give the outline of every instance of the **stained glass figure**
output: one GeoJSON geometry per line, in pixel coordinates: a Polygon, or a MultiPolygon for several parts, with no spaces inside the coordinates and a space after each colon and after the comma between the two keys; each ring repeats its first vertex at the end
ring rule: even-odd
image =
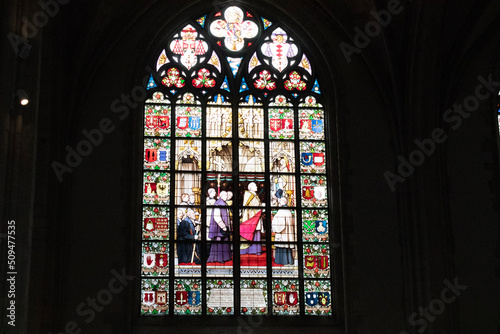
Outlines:
{"type": "Polygon", "coordinates": [[[295,181],[295,175],[277,174],[270,174],[270,190],[271,206],[280,207],[294,207],[296,204],[295,181]]]}
{"type": "MultiPolygon", "coordinates": [[[[215,222],[209,232],[211,238],[216,241],[207,243],[207,250],[206,271],[207,277],[233,277],[233,253],[231,244],[229,238],[220,226],[224,226],[225,223],[222,219],[219,223],[215,222]],[[222,239],[219,241],[216,239],[222,239]]],[[[214,215],[218,212],[218,208],[212,210],[214,215]]],[[[219,211],[224,212],[223,207],[219,211]]],[[[227,226],[228,230],[229,232],[229,227],[227,226]]]]}
{"type": "Polygon", "coordinates": [[[170,174],[162,172],[144,172],[143,183],[143,204],[156,204],[169,205],[170,199],[170,174]]]}
{"type": "MultiPolygon", "coordinates": [[[[174,235],[176,240],[191,240],[189,241],[201,240],[201,220],[202,214],[200,208],[193,205],[189,205],[185,206],[180,206],[175,209],[175,220],[176,224],[174,225],[175,231],[174,235]],[[184,222],[187,222],[189,225],[182,226],[184,222]],[[194,238],[197,234],[199,238],[194,238]]],[[[187,202],[189,202],[189,197],[187,197],[187,202]]]]}
{"type": "Polygon", "coordinates": [[[329,241],[328,215],[328,211],[326,210],[307,209],[302,211],[302,221],[303,241],[316,242],[325,242],[329,241]]]}
{"type": "Polygon", "coordinates": [[[304,277],[309,278],[326,278],[330,277],[330,253],[328,244],[324,243],[325,244],[303,244],[304,260],[304,277]]]}
{"type": "Polygon", "coordinates": [[[228,102],[223,102],[223,99],[221,95],[217,95],[214,101],[208,102],[206,116],[207,128],[207,132],[206,136],[214,138],[232,138],[232,113],[231,104],[228,102]]]}
{"type": "Polygon", "coordinates": [[[305,315],[320,315],[325,316],[332,315],[332,308],[331,304],[332,300],[331,291],[331,284],[329,280],[305,280],[304,283],[305,311],[305,315]]]}
{"type": "Polygon", "coordinates": [[[306,70],[309,74],[313,74],[312,73],[311,65],[308,59],[305,55],[303,55],[301,60],[299,64],[299,68],[300,67],[306,70]]]}
{"type": "Polygon", "coordinates": [[[250,39],[256,37],[259,30],[257,24],[250,20],[244,20],[243,12],[239,7],[231,6],[224,11],[224,19],[218,19],[213,21],[210,27],[210,31],[215,37],[224,38],[224,44],[227,49],[231,51],[238,51],[244,48],[244,39],[250,39]]]}
{"type": "Polygon", "coordinates": [[[240,141],[239,148],[239,170],[242,172],[265,172],[264,145],[264,141],[240,141]]]}
{"type": "Polygon", "coordinates": [[[176,140],[175,168],[175,170],[182,171],[197,171],[201,170],[202,159],[201,158],[201,140],[194,140],[188,139],[186,140],[176,140]]]}
{"type": "Polygon", "coordinates": [[[182,98],[178,103],[179,103],[176,107],[176,137],[201,137],[202,123],[200,102],[196,100],[193,94],[189,93],[185,93],[182,98]]]}
{"type": "Polygon", "coordinates": [[[175,279],[174,282],[174,314],[180,315],[184,315],[201,314],[202,310],[201,302],[202,284],[201,279],[175,279]]]}
{"type": "Polygon", "coordinates": [[[170,50],[175,54],[180,55],[180,61],[188,70],[197,64],[198,60],[198,56],[204,55],[208,49],[208,44],[203,40],[198,37],[198,32],[192,25],[186,25],[182,30],[180,34],[182,39],[174,39],[170,44],[170,50]]]}
{"type": "Polygon", "coordinates": [[[165,50],[163,50],[160,55],[157,61],[156,68],[157,71],[165,64],[169,63],[170,61],[167,56],[165,50]]]}
{"type": "Polygon", "coordinates": [[[144,169],[161,170],[165,170],[169,169],[170,163],[170,139],[148,138],[144,139],[144,169]]]}
{"type": "Polygon", "coordinates": [[[240,103],[240,107],[238,113],[239,135],[240,138],[258,139],[263,139],[264,129],[264,124],[263,109],[261,108],[259,103],[255,103],[253,98],[250,98],[248,103],[240,103]]]}
{"type": "Polygon", "coordinates": [[[169,306],[168,308],[169,302],[168,304],[169,279],[155,279],[141,279],[141,315],[164,315],[168,314],[169,306]]]}
{"type": "Polygon", "coordinates": [[[207,171],[214,171],[223,172],[232,171],[232,166],[233,162],[232,155],[232,141],[216,140],[207,141],[207,160],[207,171]]]}
{"type": "Polygon", "coordinates": [[[207,315],[230,315],[234,314],[234,281],[227,279],[208,279],[207,282],[207,315]]]}
{"type": "Polygon", "coordinates": [[[164,206],[158,207],[144,206],[143,209],[142,233],[143,239],[150,240],[169,240],[169,209],[164,206]]]}
{"type": "Polygon", "coordinates": [[[271,141],[269,146],[270,156],[270,171],[276,173],[295,173],[295,146],[293,142],[279,141],[271,141]]]}
{"type": "Polygon", "coordinates": [[[176,173],[175,178],[175,205],[201,205],[201,174],[197,173],[176,173]]]}
{"type": "Polygon", "coordinates": [[[283,206],[276,210],[272,210],[272,221],[271,225],[272,239],[274,242],[272,248],[273,253],[272,254],[273,261],[272,265],[273,269],[273,277],[298,277],[298,252],[296,243],[297,239],[296,212],[286,206],[286,201],[284,198],[282,201],[283,206]]]}
{"type": "Polygon", "coordinates": [[[142,265],[142,276],[168,276],[169,265],[168,264],[169,259],[168,248],[168,243],[164,242],[144,242],[142,246],[142,259],[143,257],[142,265]]]}
{"type": "Polygon", "coordinates": [[[262,53],[266,56],[272,58],[271,62],[274,67],[280,72],[281,72],[288,66],[289,58],[295,57],[298,53],[298,49],[296,45],[292,42],[287,42],[288,38],[289,39],[287,34],[282,28],[277,28],[272,32],[271,36],[271,40],[264,43],[261,48],[262,53]]]}
{"type": "Polygon", "coordinates": [[[272,282],[273,304],[273,315],[296,315],[300,313],[299,300],[299,281],[287,279],[288,280],[274,280],[273,278],[272,282]]]}
{"type": "Polygon", "coordinates": [[[327,207],[327,194],[326,177],[319,175],[302,175],[301,178],[302,200],[302,206],[307,207],[327,207]]]}
{"type": "Polygon", "coordinates": [[[262,240],[265,232],[264,219],[263,215],[264,211],[261,207],[265,205],[262,200],[263,198],[263,186],[264,182],[256,182],[259,178],[258,176],[252,177],[247,176],[246,181],[242,182],[240,177],[240,194],[241,206],[245,208],[241,210],[240,217],[240,235],[243,241],[250,241],[256,243],[249,243],[241,244],[240,250],[242,255],[243,254],[261,255],[262,252],[261,245],[257,243],[262,240]]]}
{"type": "MultiPolygon", "coordinates": [[[[158,136],[162,137],[166,136],[170,136],[170,122],[171,106],[167,104],[159,105],[145,104],[144,123],[144,136],[158,136]]],[[[162,100],[160,101],[168,102],[168,100],[162,100]]],[[[155,93],[158,97],[160,95],[155,93]]]]}
{"type": "Polygon", "coordinates": [[[240,299],[241,310],[240,314],[245,315],[267,315],[267,280],[251,279],[242,279],[240,282],[240,299]]]}
{"type": "Polygon", "coordinates": [[[326,165],[325,146],[324,142],[300,142],[300,162],[301,172],[306,173],[318,173],[322,174],[326,173],[326,165]]]}
{"type": "Polygon", "coordinates": [[[269,108],[269,138],[274,139],[294,139],[294,118],[293,105],[287,101],[285,97],[281,95],[277,95],[274,102],[270,103],[269,108]]]}

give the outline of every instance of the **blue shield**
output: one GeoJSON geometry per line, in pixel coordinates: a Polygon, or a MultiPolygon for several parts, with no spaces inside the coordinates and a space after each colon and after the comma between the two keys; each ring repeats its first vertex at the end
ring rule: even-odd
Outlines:
{"type": "Polygon", "coordinates": [[[302,165],[307,166],[309,166],[313,164],[313,154],[311,153],[301,153],[301,161],[302,165]]]}
{"type": "Polygon", "coordinates": [[[330,303],[329,296],[330,293],[328,292],[320,292],[318,296],[318,303],[322,306],[326,306],[330,303]]]}
{"type": "Polygon", "coordinates": [[[197,130],[200,129],[201,125],[201,122],[200,117],[189,117],[189,128],[193,130],[197,130]]]}
{"type": "Polygon", "coordinates": [[[162,162],[166,162],[167,160],[167,150],[160,150],[158,151],[159,155],[159,159],[158,160],[162,162]]]}
{"type": "Polygon", "coordinates": [[[316,221],[316,232],[319,234],[325,234],[327,231],[327,222],[325,221],[316,221]]]}
{"type": "Polygon", "coordinates": [[[188,303],[191,305],[196,306],[200,304],[200,291],[189,291],[188,294],[188,303]]]}
{"type": "Polygon", "coordinates": [[[318,293],[314,292],[307,292],[306,295],[306,302],[308,306],[313,306],[317,305],[318,301],[318,293]]]}
{"type": "Polygon", "coordinates": [[[312,131],[316,133],[318,133],[323,131],[323,120],[312,120],[312,131]]]}

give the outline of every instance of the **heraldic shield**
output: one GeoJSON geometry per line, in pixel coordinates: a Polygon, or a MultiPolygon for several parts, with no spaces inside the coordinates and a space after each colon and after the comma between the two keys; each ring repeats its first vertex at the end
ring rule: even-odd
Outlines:
{"type": "Polygon", "coordinates": [[[151,115],[147,115],[146,118],[146,127],[150,129],[155,129],[157,126],[158,128],[158,117],[156,116],[151,115]]]}
{"type": "Polygon", "coordinates": [[[306,302],[308,306],[313,306],[317,305],[318,301],[318,293],[316,292],[309,292],[307,293],[306,294],[306,302]]]}
{"type": "Polygon", "coordinates": [[[154,267],[155,265],[155,256],[156,254],[151,253],[147,253],[143,255],[143,266],[146,268],[150,269],[154,267]]]}
{"type": "Polygon", "coordinates": [[[165,291],[157,291],[156,294],[156,303],[159,305],[166,305],[167,303],[167,292],[165,291]]]}
{"type": "Polygon", "coordinates": [[[199,305],[201,301],[200,295],[200,291],[191,291],[189,292],[188,293],[188,301],[190,305],[195,306],[199,305]]]}
{"type": "Polygon", "coordinates": [[[312,120],[312,131],[316,133],[318,133],[323,131],[323,120],[312,120]]]}
{"type": "Polygon", "coordinates": [[[316,221],[316,232],[319,234],[325,234],[327,231],[327,222],[323,220],[324,221],[316,221]]]}
{"type": "Polygon", "coordinates": [[[298,302],[298,296],[297,292],[287,292],[286,294],[287,298],[286,301],[288,305],[293,306],[297,304],[298,302]]]}
{"type": "Polygon", "coordinates": [[[157,149],[146,149],[145,152],[145,157],[146,161],[151,162],[153,162],[157,160],[157,149]]]}
{"type": "Polygon", "coordinates": [[[301,153],[301,164],[305,166],[309,166],[313,164],[313,154],[311,153],[301,153]]]}
{"type": "Polygon", "coordinates": [[[176,291],[175,297],[175,301],[177,305],[182,306],[188,303],[188,291],[176,291]]]}
{"type": "Polygon", "coordinates": [[[143,295],[143,303],[147,305],[151,305],[155,303],[156,299],[155,296],[155,292],[153,291],[145,291],[143,295]]]}
{"type": "Polygon", "coordinates": [[[305,267],[308,269],[314,269],[316,267],[317,263],[317,257],[315,256],[309,255],[311,256],[305,256],[305,267]]]}
{"type": "Polygon", "coordinates": [[[280,291],[274,293],[274,301],[275,305],[280,306],[281,306],[285,305],[286,301],[286,292],[282,291],[280,291]]]}
{"type": "Polygon", "coordinates": [[[330,301],[330,293],[328,292],[320,292],[318,295],[318,302],[321,306],[325,306],[329,305],[330,301]]]}

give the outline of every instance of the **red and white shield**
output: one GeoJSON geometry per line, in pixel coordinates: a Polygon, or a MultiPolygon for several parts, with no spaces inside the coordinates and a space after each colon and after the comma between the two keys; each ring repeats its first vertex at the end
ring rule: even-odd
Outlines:
{"type": "Polygon", "coordinates": [[[274,301],[275,305],[280,306],[284,305],[286,302],[286,292],[282,291],[280,292],[275,292],[274,295],[274,301]]]}
{"type": "Polygon", "coordinates": [[[305,256],[305,264],[304,264],[307,269],[313,269],[315,268],[317,264],[317,260],[316,256],[311,256],[311,255],[309,256],[305,256]]]}
{"type": "Polygon", "coordinates": [[[168,260],[167,254],[156,254],[156,266],[160,268],[164,268],[167,267],[168,263],[167,258],[168,260]]]}
{"type": "Polygon", "coordinates": [[[158,125],[158,117],[153,115],[147,115],[146,118],[146,127],[151,129],[155,129],[158,125]]]}
{"type": "Polygon", "coordinates": [[[145,218],[144,221],[144,229],[147,231],[151,231],[155,229],[155,218],[145,218]]]}
{"type": "Polygon", "coordinates": [[[270,127],[272,131],[277,131],[281,130],[282,126],[282,120],[280,119],[271,119],[270,122],[270,127]]]}
{"type": "Polygon", "coordinates": [[[300,129],[303,130],[311,130],[312,126],[312,124],[311,120],[306,120],[302,119],[301,121],[300,119],[300,129]]]}
{"type": "Polygon", "coordinates": [[[189,124],[188,120],[189,120],[187,116],[181,116],[177,117],[177,128],[181,129],[185,129],[188,128],[189,124]]]}
{"type": "Polygon", "coordinates": [[[149,269],[153,268],[155,265],[155,255],[157,254],[147,253],[143,255],[143,267],[149,269]]]}
{"type": "Polygon", "coordinates": [[[151,305],[155,303],[155,292],[153,291],[144,291],[143,296],[143,303],[147,305],[151,305]]]}
{"type": "Polygon", "coordinates": [[[157,149],[146,149],[145,152],[145,160],[149,162],[153,162],[157,160],[157,149]]]}
{"type": "Polygon", "coordinates": [[[188,300],[188,292],[186,291],[176,291],[175,300],[176,304],[182,306],[186,304],[187,304],[188,300]]]}
{"type": "Polygon", "coordinates": [[[317,166],[322,166],[324,163],[325,162],[324,157],[324,153],[313,153],[313,163],[317,166]]]}
{"type": "Polygon", "coordinates": [[[156,303],[159,305],[166,305],[167,303],[167,292],[165,291],[157,291],[156,294],[156,303]]]}
{"type": "Polygon", "coordinates": [[[158,127],[161,129],[166,129],[168,128],[170,124],[169,123],[169,116],[159,116],[158,119],[158,127]]]}
{"type": "Polygon", "coordinates": [[[159,231],[164,232],[168,230],[168,218],[156,218],[156,229],[159,231]]]}
{"type": "Polygon", "coordinates": [[[282,128],[285,129],[293,129],[293,119],[283,119],[282,122],[282,128]]]}
{"type": "Polygon", "coordinates": [[[152,194],[156,193],[156,183],[147,182],[149,183],[145,183],[145,187],[144,192],[146,194],[152,194]]]}
{"type": "Polygon", "coordinates": [[[298,303],[298,299],[297,292],[287,292],[286,295],[286,301],[288,305],[293,306],[297,304],[298,303]]]}

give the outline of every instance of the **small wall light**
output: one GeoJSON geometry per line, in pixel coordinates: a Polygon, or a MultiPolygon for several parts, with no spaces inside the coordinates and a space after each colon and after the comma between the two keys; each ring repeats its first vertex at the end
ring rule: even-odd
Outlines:
{"type": "Polygon", "coordinates": [[[17,98],[18,96],[20,103],[20,104],[24,106],[28,104],[29,102],[28,94],[24,90],[20,89],[16,91],[17,98]]]}

